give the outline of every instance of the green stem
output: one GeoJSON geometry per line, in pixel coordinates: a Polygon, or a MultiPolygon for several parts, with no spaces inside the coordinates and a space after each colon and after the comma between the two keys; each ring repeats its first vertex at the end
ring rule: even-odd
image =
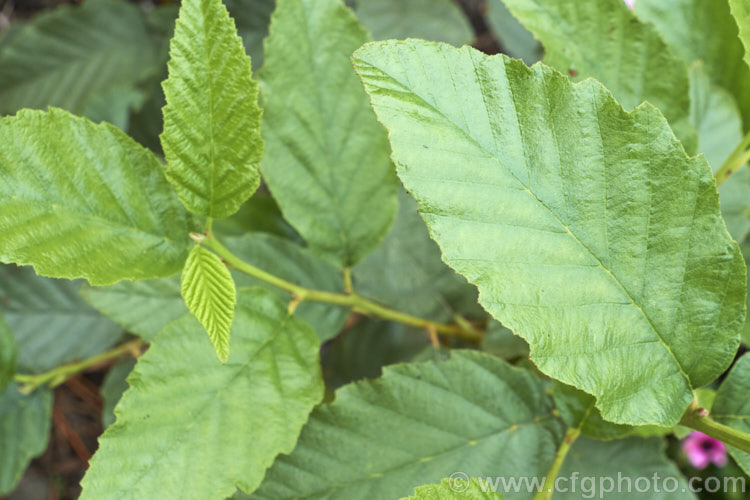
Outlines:
{"type": "Polygon", "coordinates": [[[749,161],[750,161],[750,151],[747,150],[750,146],[750,133],[749,131],[735,149],[725,161],[721,168],[716,172],[715,177],[717,185],[718,186],[722,184],[735,172],[749,161]]]}
{"type": "Polygon", "coordinates": [[[351,294],[353,293],[353,286],[351,268],[347,267],[343,269],[343,274],[344,288],[346,293],[351,294]]]}
{"type": "Polygon", "coordinates": [[[712,420],[706,410],[700,407],[694,402],[690,406],[681,419],[680,424],[703,433],[745,452],[750,454],[750,434],[742,432],[712,420]]]}
{"type": "Polygon", "coordinates": [[[37,388],[43,385],[48,385],[51,389],[63,383],[70,378],[92,366],[117,358],[127,353],[134,353],[140,350],[143,345],[143,341],[139,339],[135,339],[110,350],[79,362],[62,365],[44,373],[33,375],[16,374],[13,379],[22,384],[21,392],[28,394],[37,388]]]}
{"type": "Polygon", "coordinates": [[[387,308],[353,293],[343,294],[309,289],[296,285],[245,262],[233,254],[214,237],[208,235],[200,242],[205,246],[209,247],[227,263],[238,270],[288,292],[292,294],[293,299],[300,301],[309,301],[325,303],[347,307],[358,313],[370,315],[424,329],[432,328],[439,334],[458,337],[471,342],[478,342],[481,338],[481,333],[471,328],[466,328],[459,325],[451,325],[434,322],[387,308]]]}
{"type": "Polygon", "coordinates": [[[553,462],[547,474],[542,490],[535,495],[534,500],[547,500],[551,499],[554,493],[556,480],[564,461],[572,446],[581,433],[581,426],[577,427],[569,427],[564,436],[562,443],[558,449],[553,462]]]}

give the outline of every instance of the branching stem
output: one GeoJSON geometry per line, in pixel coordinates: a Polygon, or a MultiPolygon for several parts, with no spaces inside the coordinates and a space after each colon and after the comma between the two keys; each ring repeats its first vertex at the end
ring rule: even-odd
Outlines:
{"type": "Polygon", "coordinates": [[[561,444],[557,451],[552,464],[547,474],[542,490],[535,495],[534,500],[550,500],[555,492],[555,484],[563,463],[573,444],[581,433],[583,422],[577,427],[569,427],[564,436],[561,444]]]}
{"type": "Polygon", "coordinates": [[[703,433],[745,452],[750,454],[750,434],[745,433],[714,421],[709,416],[709,412],[699,406],[694,402],[690,406],[681,419],[680,424],[703,433]]]}
{"type": "Polygon", "coordinates": [[[750,160],[750,151],[747,150],[750,148],[750,131],[749,131],[735,149],[725,161],[721,168],[716,172],[715,177],[717,186],[719,186],[725,182],[730,176],[750,160]]]}
{"type": "Polygon", "coordinates": [[[308,289],[285,280],[245,262],[232,253],[209,233],[201,243],[211,249],[227,263],[238,270],[288,292],[292,294],[293,299],[299,301],[309,301],[325,303],[347,307],[355,312],[370,315],[424,329],[433,329],[439,334],[457,337],[476,344],[481,339],[482,333],[473,328],[468,322],[463,325],[453,325],[438,323],[387,308],[353,293],[342,294],[324,291],[308,289]]]}

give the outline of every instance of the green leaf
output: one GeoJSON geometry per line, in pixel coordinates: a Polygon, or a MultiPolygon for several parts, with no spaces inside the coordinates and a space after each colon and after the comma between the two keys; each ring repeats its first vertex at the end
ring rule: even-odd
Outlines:
{"type": "Polygon", "coordinates": [[[13,491],[20,480],[31,459],[39,455],[46,449],[49,436],[52,407],[52,393],[47,389],[38,389],[28,396],[20,394],[18,385],[13,383],[0,394],[0,448],[0,495],[5,495],[13,491]]]}
{"type": "Polygon", "coordinates": [[[744,262],[720,215],[714,179],[704,157],[688,158],[659,111],[647,103],[627,114],[602,85],[591,78],[575,85],[542,63],[528,69],[521,61],[428,42],[372,42],[355,53],[354,59],[380,119],[388,129],[400,178],[418,201],[419,209],[448,264],[480,288],[480,302],[493,316],[529,342],[532,360],[544,373],[596,396],[603,418],[614,423],[675,425],[692,399],[692,389],[711,382],[728,367],[736,351],[745,313],[746,278],[744,262]]]}
{"type": "Polygon", "coordinates": [[[0,54],[0,114],[11,114],[22,108],[45,108],[49,106],[58,106],[74,112],[84,112],[87,101],[93,97],[101,96],[114,87],[131,86],[147,77],[157,69],[158,59],[155,46],[150,39],[140,10],[137,6],[117,0],[96,0],[74,7],[61,7],[41,14],[22,26],[7,43],[2,44],[0,54]]]}
{"type": "Polygon", "coordinates": [[[208,250],[196,245],[190,253],[186,262],[181,278],[181,294],[188,309],[199,321],[205,329],[218,356],[222,363],[226,363],[229,356],[230,333],[234,316],[234,309],[237,301],[234,281],[226,266],[218,256],[208,250]]]}
{"type": "Polygon", "coordinates": [[[383,367],[392,364],[409,361],[430,345],[429,339],[424,329],[418,329],[399,323],[362,318],[354,325],[347,329],[330,342],[325,343],[321,351],[321,362],[327,387],[335,389],[354,381],[366,378],[374,379],[381,376],[383,367]]]}
{"type": "Polygon", "coordinates": [[[458,4],[451,0],[357,0],[355,10],[357,17],[364,26],[372,32],[374,39],[378,40],[393,39],[418,38],[449,43],[458,46],[471,43],[474,35],[471,25],[458,4]]]}
{"type": "Polygon", "coordinates": [[[90,357],[105,351],[115,345],[122,336],[122,329],[90,307],[78,294],[82,281],[56,280],[37,276],[30,267],[0,266],[0,311],[17,340],[19,352],[18,366],[26,372],[39,373],[50,370],[61,364],[90,357]]]}
{"type": "MultiPolygon", "coordinates": [[[[750,355],[745,354],[738,360],[720,386],[711,409],[711,417],[721,423],[746,433],[750,433],[750,382],[750,355]]],[[[729,452],[746,474],[750,475],[750,454],[728,445],[729,452]]]]}
{"type": "Polygon", "coordinates": [[[129,125],[131,111],[136,111],[140,109],[144,103],[147,97],[145,93],[139,89],[124,87],[114,87],[109,91],[88,101],[85,106],[84,113],[87,117],[96,123],[105,121],[110,123],[127,132],[129,125]]]}
{"type": "Polygon", "coordinates": [[[476,478],[464,479],[463,477],[458,479],[450,478],[444,479],[438,484],[428,485],[417,487],[413,496],[401,500],[451,500],[459,498],[465,500],[502,500],[503,496],[498,493],[494,493],[488,487],[487,483],[476,478]]]}
{"type": "Polygon", "coordinates": [[[213,229],[215,233],[223,236],[241,236],[251,232],[259,232],[272,234],[289,240],[304,246],[304,241],[299,235],[284,219],[276,202],[270,195],[258,192],[241,206],[238,212],[227,218],[214,221],[213,229]]]}
{"type": "Polygon", "coordinates": [[[185,0],[182,5],[170,46],[169,78],[162,84],[167,103],[163,110],[165,128],[160,138],[168,165],[167,175],[185,206],[194,213],[219,218],[231,215],[254,193],[260,183],[259,164],[264,150],[260,132],[261,111],[257,104],[257,84],[252,80],[251,63],[236,32],[234,23],[220,0],[185,0]]]}
{"type": "Polygon", "coordinates": [[[551,462],[561,431],[558,421],[549,417],[553,406],[549,397],[545,395],[542,383],[533,373],[512,366],[493,356],[470,351],[455,351],[450,360],[436,363],[404,364],[385,368],[382,378],[345,386],[338,391],[334,402],[317,408],[304,428],[296,448],[289,456],[280,456],[268,472],[262,486],[252,498],[280,500],[295,498],[320,499],[398,498],[411,494],[416,486],[438,481],[456,471],[466,471],[475,476],[532,476],[545,474],[551,462]]]}
{"type": "Polygon", "coordinates": [[[117,323],[129,332],[139,335],[146,341],[150,341],[169,323],[190,313],[189,312],[181,295],[179,275],[168,278],[135,282],[126,281],[107,287],[94,287],[83,285],[80,291],[81,295],[91,306],[117,323]]]}
{"type": "Polygon", "coordinates": [[[442,262],[439,248],[430,238],[424,222],[417,212],[416,202],[403,190],[399,191],[399,212],[393,227],[379,247],[352,270],[357,293],[400,311],[441,322],[451,322],[456,312],[482,316],[482,311],[477,305],[477,290],[442,262]]]}
{"type": "Polygon", "coordinates": [[[164,177],[161,165],[154,155],[137,144],[120,130],[108,124],[97,125],[53,107],[47,112],[25,110],[12,117],[0,119],[0,175],[4,179],[0,186],[0,261],[34,266],[38,274],[60,278],[87,278],[92,284],[103,285],[125,279],[134,280],[169,276],[179,271],[188,252],[188,221],[185,213],[164,177]]]}
{"type": "Polygon", "coordinates": [[[102,424],[105,429],[114,423],[116,419],[114,412],[114,408],[121,398],[123,394],[129,387],[126,379],[133,369],[137,360],[133,358],[127,358],[113,365],[105,377],[100,389],[103,402],[102,417],[102,424]]]}
{"type": "MultiPolygon", "coordinates": [[[[699,61],[692,64],[690,69],[691,85],[691,121],[698,134],[698,151],[704,153],[714,172],[719,169],[742,139],[742,121],[735,101],[731,94],[711,82],[704,64],[699,61]]],[[[723,215],[730,233],[737,242],[742,242],[750,231],[750,169],[744,168],[735,173],[719,187],[720,202],[723,215]]]]}
{"type": "MultiPolygon", "coordinates": [[[[224,242],[231,251],[243,260],[278,277],[309,289],[322,290],[337,293],[344,293],[342,276],[340,270],[322,260],[307,249],[287,240],[267,234],[254,233],[239,237],[226,238],[224,242]]],[[[304,301],[296,307],[295,315],[310,324],[322,341],[327,340],[340,332],[350,314],[348,308],[308,301],[304,301]]],[[[292,300],[290,294],[259,280],[235,270],[231,271],[238,286],[263,286],[276,293],[286,301],[292,300]]]]}
{"type": "Polygon", "coordinates": [[[552,386],[555,403],[561,417],[569,427],[578,428],[584,436],[600,440],[610,440],[622,438],[631,433],[633,429],[631,426],[615,424],[602,419],[600,412],[595,406],[596,401],[594,397],[571,386],[555,381],[552,386]]]}
{"type": "Polygon", "coordinates": [[[696,134],[689,122],[690,102],[688,73],[686,64],[671,52],[657,30],[649,24],[640,22],[622,0],[581,0],[573,2],[566,0],[504,0],[510,11],[543,43],[546,53],[544,62],[577,80],[592,77],[603,83],[627,111],[646,101],[660,109],[689,153],[694,153],[696,144],[696,134]]]}
{"type": "Polygon", "coordinates": [[[665,452],[665,440],[657,438],[631,438],[610,442],[596,441],[581,437],[574,443],[557,478],[562,478],[554,495],[553,499],[572,500],[592,498],[597,495],[608,500],[629,500],[633,499],[654,500],[683,500],[696,498],[685,479],[675,464],[668,459],[665,452]],[[655,473],[659,480],[653,480],[655,473]]]}
{"type": "Polygon", "coordinates": [[[736,22],[739,30],[739,38],[745,49],[744,54],[744,60],[747,65],[750,66],[750,3],[746,0],[729,0],[730,11],[736,22]]]}
{"type": "Polygon", "coordinates": [[[236,486],[249,493],[256,488],[277,454],[290,452],[310,411],[322,398],[323,390],[318,359],[319,342],[313,331],[301,320],[288,316],[285,305],[272,293],[259,289],[241,290],[232,333],[232,352],[226,364],[217,363],[203,329],[194,318],[186,317],[170,324],[157,336],[128,379],[130,387],[114,410],[118,420],[100,437],[98,450],[83,481],[82,499],[119,498],[152,498],[157,491],[166,498],[222,499],[233,494],[236,486]]]}
{"type": "Polygon", "coordinates": [[[384,130],[377,122],[349,60],[352,52],[368,39],[367,33],[357,22],[352,12],[339,0],[280,0],[273,16],[269,36],[265,42],[265,63],[259,74],[264,108],[263,135],[266,142],[266,154],[263,160],[263,176],[286,218],[305,239],[314,251],[330,262],[341,267],[353,266],[378,245],[388,231],[397,211],[397,182],[389,157],[389,150],[384,130]]]}
{"type": "Polygon", "coordinates": [[[4,390],[12,380],[16,372],[18,354],[18,350],[15,338],[2,317],[0,315],[0,392],[4,390]]]}
{"type": "MultiPolygon", "coordinates": [[[[746,346],[750,347],[750,315],[746,316],[746,321],[742,335],[742,340],[746,346]]],[[[750,264],[750,241],[745,241],[741,246],[742,251],[744,259],[745,259],[746,265],[750,264]]],[[[747,299],[747,307],[750,311],[750,273],[748,273],[747,288],[749,291],[747,299]]]]}
{"type": "Polygon", "coordinates": [[[530,65],[540,60],[542,53],[541,46],[532,33],[527,30],[510,12],[502,0],[490,0],[486,3],[487,9],[486,20],[497,35],[503,47],[511,57],[523,59],[525,63],[530,65]]]}
{"type": "Polygon", "coordinates": [[[638,17],[655,25],[668,45],[671,51],[689,63],[698,60],[702,60],[712,81],[726,89],[734,96],[741,111],[745,131],[750,130],[750,69],[742,61],[744,54],[744,48],[738,36],[737,24],[731,15],[728,0],[636,0],[635,10],[638,17]]]}

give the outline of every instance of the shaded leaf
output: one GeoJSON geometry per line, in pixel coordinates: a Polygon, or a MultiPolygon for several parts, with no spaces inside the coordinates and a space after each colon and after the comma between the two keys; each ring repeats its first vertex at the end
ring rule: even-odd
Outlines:
{"type": "Polygon", "coordinates": [[[150,341],[170,322],[190,313],[189,312],[181,295],[179,275],[168,278],[135,282],[125,281],[108,287],[93,287],[85,285],[81,287],[81,294],[86,301],[97,310],[119,324],[127,331],[139,335],[146,341],[150,341]]]}
{"type": "Polygon", "coordinates": [[[4,391],[13,378],[16,372],[18,354],[18,350],[15,338],[1,316],[0,317],[0,392],[4,391]]]}
{"type": "Polygon", "coordinates": [[[321,353],[321,362],[327,387],[335,389],[348,383],[366,378],[374,379],[380,377],[384,366],[411,360],[430,344],[426,332],[422,329],[418,329],[398,323],[362,318],[360,321],[323,346],[321,353]]]}
{"type": "Polygon", "coordinates": [[[474,35],[471,25],[458,4],[452,0],[357,0],[355,11],[358,19],[372,34],[375,40],[417,38],[444,42],[459,46],[470,43],[474,35]]]}
{"type": "Polygon", "coordinates": [[[417,212],[416,202],[402,189],[399,195],[399,212],[393,227],[381,244],[359,264],[353,269],[354,285],[357,293],[400,311],[441,322],[451,322],[455,313],[483,316],[482,310],[477,304],[477,289],[442,262],[439,247],[430,238],[424,222],[417,212]]]}
{"type": "Polygon", "coordinates": [[[234,281],[229,271],[220,258],[210,251],[200,246],[196,245],[190,253],[181,276],[181,294],[188,309],[199,321],[205,329],[218,356],[222,363],[226,363],[229,356],[230,333],[234,316],[234,310],[237,299],[234,281]]]}
{"type": "MultiPolygon", "coordinates": [[[[721,423],[746,433],[750,433],[750,384],[750,355],[745,354],[735,364],[719,388],[711,408],[711,417],[721,423]]],[[[731,446],[727,446],[730,453],[746,474],[750,475],[750,453],[745,452],[731,446]]]]}
{"type": "Polygon", "coordinates": [[[511,360],[528,357],[529,353],[529,347],[527,342],[521,337],[516,335],[509,329],[497,321],[491,320],[483,337],[481,343],[481,350],[500,357],[507,360],[511,360]]]}
{"type": "Polygon", "coordinates": [[[750,69],[743,63],[744,49],[738,37],[738,27],[730,13],[729,2],[725,0],[636,0],[635,10],[638,17],[655,25],[673,52],[688,63],[698,60],[702,60],[712,81],[732,93],[741,111],[745,131],[750,130],[750,69]]]}
{"type": "Polygon", "coordinates": [[[126,379],[133,369],[136,363],[135,358],[128,358],[114,364],[107,373],[101,386],[100,391],[103,402],[102,417],[102,424],[105,429],[115,422],[114,408],[121,398],[123,393],[127,390],[128,386],[126,379]]]}
{"type": "Polygon", "coordinates": [[[139,360],[128,380],[130,387],[116,407],[117,420],[99,439],[100,446],[83,481],[82,499],[117,498],[150,498],[157,490],[165,498],[223,499],[232,494],[237,486],[246,491],[254,491],[277,454],[290,452],[310,411],[322,399],[323,389],[318,361],[319,342],[313,331],[301,320],[288,316],[285,306],[272,293],[258,289],[240,290],[232,336],[232,352],[226,364],[217,363],[209,342],[199,323],[193,317],[185,317],[168,325],[139,360]]]}
{"type": "Polygon", "coordinates": [[[23,110],[13,117],[0,119],[0,176],[4,177],[0,189],[0,262],[33,265],[38,274],[60,278],[84,278],[97,285],[109,284],[125,279],[135,280],[169,276],[179,271],[188,252],[188,221],[185,213],[164,177],[161,164],[153,154],[138,145],[120,130],[106,123],[98,125],[53,107],[49,112],[23,110]]]}
{"type": "MultiPolygon", "coordinates": [[[[269,471],[259,490],[251,497],[278,500],[297,498],[340,500],[358,498],[398,498],[412,493],[414,488],[426,482],[436,482],[456,471],[469,471],[476,476],[532,476],[545,474],[551,462],[560,432],[558,422],[548,417],[553,408],[550,398],[545,395],[541,381],[530,372],[513,367],[498,358],[471,351],[455,351],[449,361],[436,363],[406,364],[385,368],[381,379],[348,385],[337,391],[335,402],[317,408],[304,428],[296,448],[289,456],[280,456],[269,471]]],[[[508,494],[509,498],[524,496],[508,494]]]]}
{"type": "Polygon", "coordinates": [[[269,195],[258,192],[245,202],[236,213],[227,218],[216,220],[213,226],[214,232],[222,237],[229,236],[242,236],[247,233],[256,232],[267,233],[287,239],[303,246],[304,242],[297,232],[285,221],[275,200],[269,195]]]}
{"type": "Polygon", "coordinates": [[[95,0],[73,7],[62,7],[42,13],[19,28],[12,38],[0,48],[0,114],[12,114],[22,108],[45,108],[49,106],[58,106],[77,113],[84,111],[88,100],[104,94],[116,87],[131,86],[147,77],[157,70],[158,59],[155,45],[150,40],[141,12],[137,6],[117,0],[95,0]]]}
{"type": "Polygon", "coordinates": [[[591,78],[576,85],[541,63],[530,69],[517,60],[426,42],[372,42],[355,53],[354,59],[380,120],[388,127],[400,178],[417,200],[430,232],[440,245],[445,261],[480,289],[480,303],[499,320],[530,343],[532,360],[544,373],[596,396],[603,418],[616,423],[675,425],[692,399],[692,389],[711,382],[726,369],[736,351],[745,313],[746,280],[744,262],[720,215],[714,179],[704,158],[688,158],[660,113],[647,103],[627,114],[603,86],[591,78]]]}
{"type": "Polygon", "coordinates": [[[230,14],[235,21],[238,34],[242,39],[247,53],[251,58],[253,70],[259,68],[263,62],[263,39],[268,35],[268,27],[272,13],[276,5],[276,0],[225,0],[225,4],[230,14]]]}
{"type": "Polygon", "coordinates": [[[486,18],[489,24],[494,31],[503,47],[511,57],[523,59],[526,64],[530,65],[540,60],[543,52],[539,43],[529,31],[510,13],[503,0],[489,0],[487,3],[487,13],[486,18]]]}
{"type": "Polygon", "coordinates": [[[561,480],[553,498],[568,500],[592,498],[592,492],[609,500],[629,500],[635,498],[654,500],[683,500],[696,498],[678,468],[666,457],[664,440],[656,438],[631,438],[610,442],[601,442],[580,437],[573,445],[558,476],[561,480]],[[660,479],[654,482],[654,473],[660,479]],[[576,488],[572,487],[577,480],[576,488]]]}
{"type": "Polygon", "coordinates": [[[162,84],[167,103],[163,110],[165,130],[160,137],[168,167],[167,175],[185,206],[194,213],[219,218],[231,215],[254,193],[260,183],[259,166],[263,151],[260,129],[261,112],[257,104],[257,85],[252,79],[250,59],[245,52],[232,20],[220,0],[188,0],[183,2],[170,46],[169,78],[162,84]]]}
{"type": "Polygon", "coordinates": [[[13,383],[0,394],[0,449],[0,495],[5,495],[14,490],[31,460],[42,453],[46,449],[51,425],[52,399],[52,393],[46,389],[38,389],[28,396],[20,394],[18,385],[13,383]]]}
{"type": "Polygon", "coordinates": [[[105,351],[115,345],[122,335],[122,329],[88,305],[77,293],[83,282],[53,279],[37,276],[30,267],[0,266],[0,311],[17,340],[19,352],[18,366],[25,372],[39,373],[50,370],[61,364],[90,357],[105,351]]]}
{"type": "Polygon", "coordinates": [[[601,414],[595,406],[596,401],[594,397],[569,385],[554,381],[552,386],[555,403],[561,417],[569,427],[580,429],[582,435],[601,440],[610,440],[617,439],[627,436],[633,430],[632,426],[615,424],[602,419],[601,414]]]}
{"type": "Polygon", "coordinates": [[[688,73],[686,64],[671,52],[657,30],[649,24],[640,22],[622,0],[581,0],[574,2],[566,0],[504,0],[509,9],[545,46],[545,62],[577,80],[592,77],[603,83],[627,111],[646,101],[660,109],[689,153],[694,153],[696,144],[696,134],[689,122],[690,102],[688,73]]]}
{"type": "MultiPolygon", "coordinates": [[[[321,290],[343,294],[343,282],[340,271],[315,255],[309,250],[287,240],[268,234],[254,233],[239,237],[226,238],[224,242],[229,249],[243,260],[278,277],[309,289],[321,290]]],[[[296,307],[295,315],[310,324],[323,342],[339,333],[350,313],[348,308],[308,301],[304,301],[296,307]]],[[[233,269],[232,273],[238,286],[263,286],[278,294],[286,300],[291,300],[290,294],[259,280],[233,269]]]]}
{"type": "Polygon", "coordinates": [[[389,151],[384,130],[377,122],[349,60],[352,52],[368,39],[367,33],[358,23],[352,12],[339,0],[280,0],[273,16],[269,37],[265,41],[265,63],[259,74],[263,101],[263,136],[266,142],[266,153],[263,160],[263,176],[286,218],[305,239],[313,250],[331,263],[344,267],[354,265],[379,244],[395,217],[397,181],[388,157],[389,151]]]}

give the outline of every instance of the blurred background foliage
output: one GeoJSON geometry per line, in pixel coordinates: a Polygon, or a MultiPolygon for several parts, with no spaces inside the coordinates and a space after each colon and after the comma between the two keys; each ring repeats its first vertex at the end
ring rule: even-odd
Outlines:
{"type": "MultiPolygon", "coordinates": [[[[159,155],[164,97],[160,84],[167,76],[168,45],[180,2],[167,0],[0,0],[0,115],[11,115],[22,108],[60,107],[93,120],[110,122],[159,155]]],[[[104,351],[130,335],[151,339],[166,323],[188,313],[180,297],[178,277],[95,288],[79,281],[55,280],[36,276],[30,268],[0,265],[0,313],[15,337],[20,349],[19,371],[37,374],[69,361],[86,358],[104,351]]],[[[125,379],[135,363],[130,359],[98,367],[63,383],[53,391],[42,389],[24,397],[12,383],[0,396],[0,495],[12,499],[77,498],[79,483],[102,430],[114,421],[112,409],[127,386],[125,379]]],[[[445,265],[410,197],[403,191],[399,196],[400,210],[392,229],[380,246],[353,269],[356,290],[362,295],[399,310],[441,322],[468,320],[488,331],[480,348],[511,361],[526,363],[528,345],[485,313],[477,304],[477,290],[445,265]]],[[[469,44],[489,54],[503,52],[530,65],[543,57],[541,45],[508,11],[501,0],[345,0],[375,39],[414,37],[460,45],[469,44]]],[[[378,377],[384,365],[405,361],[445,357],[443,346],[425,331],[360,316],[334,306],[302,303],[297,312],[312,325],[324,343],[320,355],[329,392],[356,379],[378,377]]],[[[227,245],[245,260],[308,287],[340,292],[340,272],[311,254],[296,231],[284,220],[274,200],[263,187],[234,216],[216,222],[215,231],[227,237],[227,245]]],[[[263,64],[263,41],[276,0],[225,0],[256,72],[263,64]]],[[[671,441],[670,452],[686,473],[696,474],[680,453],[677,441],[671,441]]],[[[726,470],[707,469],[705,475],[738,475],[738,469],[731,464],[726,470]]],[[[235,276],[240,287],[258,284],[245,276],[235,276]]]]}

